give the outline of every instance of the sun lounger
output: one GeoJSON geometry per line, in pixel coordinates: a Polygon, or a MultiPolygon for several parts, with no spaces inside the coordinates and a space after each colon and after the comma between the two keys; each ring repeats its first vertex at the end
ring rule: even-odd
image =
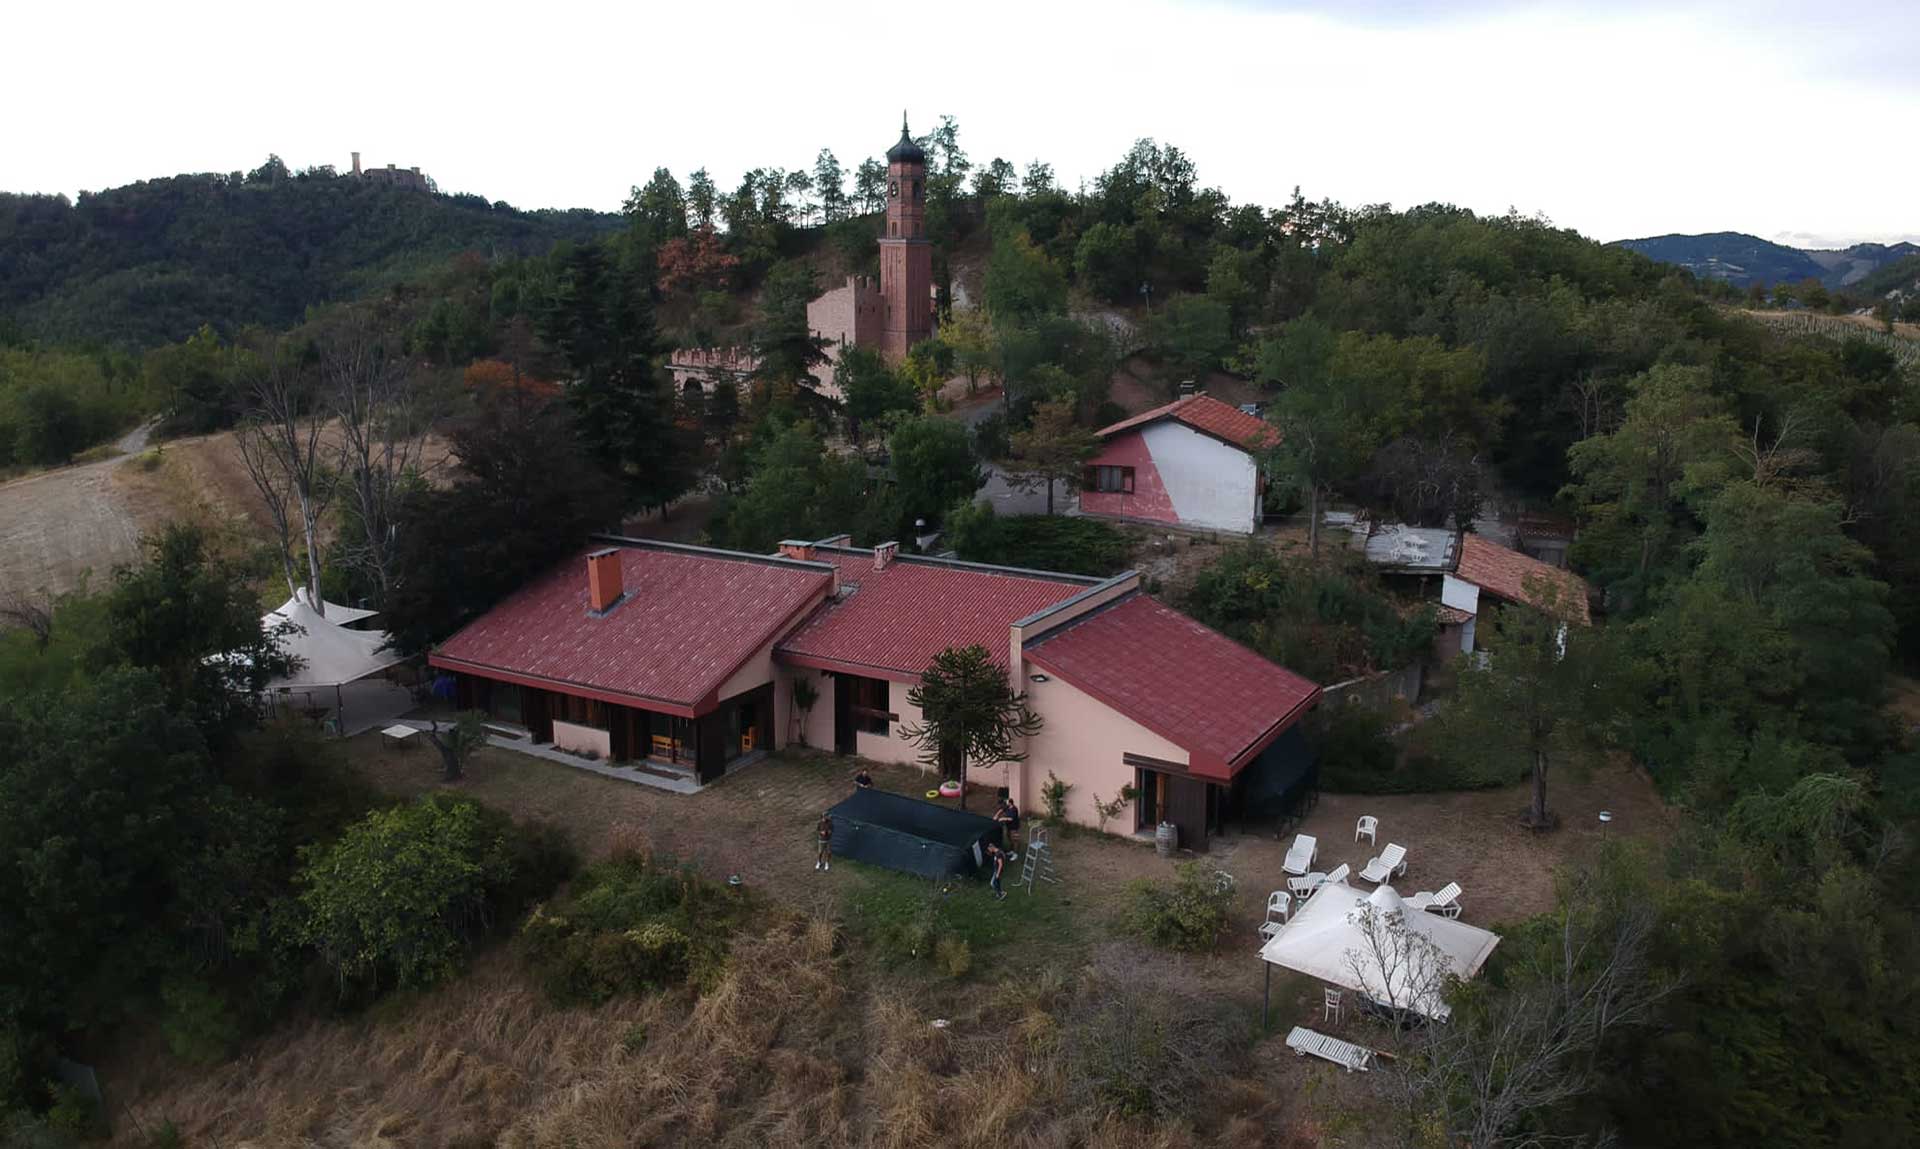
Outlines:
{"type": "Polygon", "coordinates": [[[1461,887],[1456,883],[1449,883],[1438,892],[1418,892],[1404,902],[1410,908],[1438,913],[1451,918],[1457,918],[1462,910],[1458,900],[1462,892],[1461,887]]]}
{"type": "Polygon", "coordinates": [[[1289,1033],[1285,1043],[1300,1056],[1315,1056],[1337,1064],[1349,1071],[1370,1071],[1373,1055],[1372,1050],[1296,1025],[1289,1033]]]}
{"type": "Polygon", "coordinates": [[[1362,879],[1376,883],[1385,882],[1391,877],[1404,873],[1406,866],[1406,849],[1398,844],[1390,843],[1378,856],[1370,859],[1359,875],[1362,879]]]}
{"type": "Polygon", "coordinates": [[[1299,834],[1290,848],[1283,863],[1283,868],[1288,874],[1305,875],[1309,871],[1317,856],[1317,841],[1315,837],[1303,834],[1299,834]]]}

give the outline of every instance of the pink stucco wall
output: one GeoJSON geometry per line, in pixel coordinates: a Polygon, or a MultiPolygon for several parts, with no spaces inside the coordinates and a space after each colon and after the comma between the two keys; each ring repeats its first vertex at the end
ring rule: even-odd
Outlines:
{"type": "MultiPolygon", "coordinates": [[[[1030,704],[1043,721],[1041,731],[1026,742],[1027,761],[969,771],[969,781],[977,795],[991,794],[996,787],[1007,786],[1024,813],[1036,818],[1045,815],[1041,792],[1051,773],[1070,785],[1067,801],[1068,820],[1089,827],[1097,827],[1096,799],[1110,800],[1135,780],[1135,770],[1122,760],[1127,752],[1184,764],[1190,760],[1187,751],[1124,716],[1055,674],[1045,683],[1034,683],[1023,674],[1030,704]]],[[[820,696],[805,722],[807,742],[814,748],[832,750],[835,680],[829,675],[805,668],[777,667],[775,696],[781,708],[790,702],[792,679],[800,676],[813,681],[820,696]]],[[[919,748],[899,735],[902,726],[919,721],[920,713],[906,700],[907,683],[893,683],[889,706],[900,716],[887,737],[858,733],[858,755],[875,761],[919,765],[919,748]]],[[[1130,833],[1135,811],[1130,803],[1106,825],[1109,832],[1130,833]]],[[[984,800],[970,804],[978,811],[989,808],[984,800]]]]}
{"type": "MultiPolygon", "coordinates": [[[[1185,750],[1122,715],[1055,674],[1046,684],[1029,684],[1029,702],[1045,721],[1040,733],[1029,741],[1029,758],[1022,766],[1030,799],[1021,806],[1038,817],[1045,811],[1039,796],[1050,772],[1072,787],[1067,796],[1068,820],[1090,827],[1098,826],[1095,799],[1112,800],[1123,786],[1134,783],[1135,769],[1123,763],[1123,754],[1132,753],[1185,764],[1190,758],[1185,750]]],[[[1106,826],[1111,832],[1131,832],[1135,812],[1131,802],[1106,826]]]]}
{"type": "MultiPolygon", "coordinates": [[[[899,716],[899,721],[889,724],[889,734],[884,736],[863,732],[856,732],[856,753],[873,761],[904,764],[918,764],[920,749],[899,734],[903,726],[917,724],[921,717],[920,711],[907,700],[908,684],[895,682],[890,684],[889,705],[891,712],[899,716]]],[[[806,742],[815,749],[834,749],[834,710],[837,681],[832,675],[806,668],[780,667],[775,691],[776,699],[783,699],[790,705],[792,680],[803,677],[813,683],[819,698],[804,720],[806,742]]]]}
{"type": "Polygon", "coordinates": [[[1177,523],[1179,519],[1172,499],[1159,475],[1143,434],[1139,431],[1132,431],[1110,439],[1086,466],[1130,466],[1135,469],[1133,493],[1112,493],[1084,490],[1078,502],[1083,513],[1120,516],[1144,520],[1177,523]]]}

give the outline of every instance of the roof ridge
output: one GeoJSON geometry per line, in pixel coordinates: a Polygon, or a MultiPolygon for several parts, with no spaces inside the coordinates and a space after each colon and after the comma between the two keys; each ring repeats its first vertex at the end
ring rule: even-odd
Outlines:
{"type": "Polygon", "coordinates": [[[802,560],[779,554],[769,555],[662,540],[648,539],[603,532],[589,534],[589,541],[610,543],[634,549],[652,550],[727,561],[741,561],[766,565],[791,567],[828,573],[833,570],[833,564],[814,560],[802,560]]]}

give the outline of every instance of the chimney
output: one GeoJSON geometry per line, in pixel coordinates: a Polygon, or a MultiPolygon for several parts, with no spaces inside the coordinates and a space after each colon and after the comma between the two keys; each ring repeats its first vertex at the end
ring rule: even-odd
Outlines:
{"type": "Polygon", "coordinates": [[[1196,394],[1196,384],[1194,380],[1189,379],[1181,382],[1178,387],[1178,397],[1189,397],[1196,394]]]}
{"type": "Polygon", "coordinates": [[[594,615],[602,615],[609,612],[624,596],[622,569],[619,550],[614,547],[589,554],[587,559],[588,570],[589,606],[594,615]]]}
{"type": "Polygon", "coordinates": [[[812,561],[814,557],[814,543],[797,540],[782,540],[778,545],[780,556],[803,561],[812,561]]]}
{"type": "Polygon", "coordinates": [[[352,157],[352,173],[357,176],[362,174],[361,159],[361,153],[355,151],[351,153],[352,157]]]}
{"type": "Polygon", "coordinates": [[[894,560],[897,554],[899,544],[895,542],[888,542],[875,545],[873,551],[873,570],[882,571],[888,568],[894,560]]]}

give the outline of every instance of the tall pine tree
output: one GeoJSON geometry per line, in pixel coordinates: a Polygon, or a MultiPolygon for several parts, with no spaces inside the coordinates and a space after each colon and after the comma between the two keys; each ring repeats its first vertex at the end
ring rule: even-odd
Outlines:
{"type": "Polygon", "coordinates": [[[632,504],[644,507],[663,506],[692,487],[696,476],[697,422],[682,418],[678,399],[654,361],[659,352],[653,314],[655,269],[652,249],[633,236],[567,247],[555,253],[555,283],[543,320],[543,338],[562,352],[574,374],[566,393],[575,416],[581,441],[603,466],[621,479],[632,504]]]}

